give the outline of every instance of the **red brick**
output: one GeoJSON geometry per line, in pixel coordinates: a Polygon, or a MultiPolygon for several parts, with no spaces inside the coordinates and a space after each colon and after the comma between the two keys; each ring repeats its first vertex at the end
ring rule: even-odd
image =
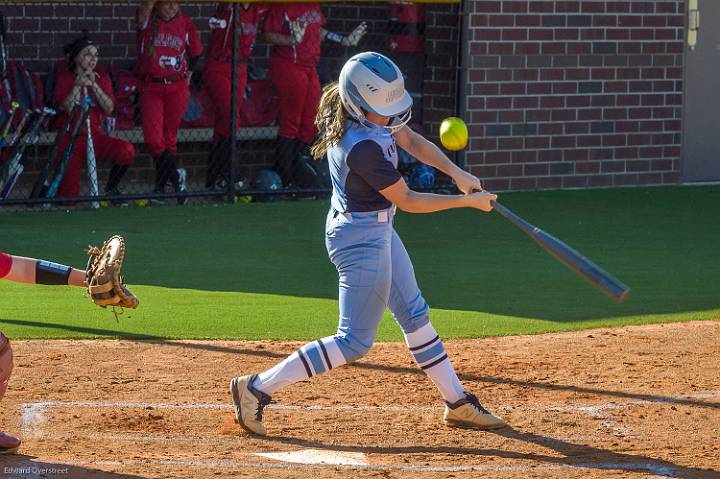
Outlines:
{"type": "Polygon", "coordinates": [[[493,179],[487,180],[484,184],[484,188],[486,188],[490,191],[505,191],[509,189],[509,180],[505,179],[493,179]]]}
{"type": "Polygon", "coordinates": [[[616,1],[608,2],[606,6],[606,11],[609,13],[626,13],[630,11],[630,7],[631,1],[623,0],[625,1],[616,1]]]}
{"type": "Polygon", "coordinates": [[[668,159],[664,159],[660,160],[651,160],[651,171],[667,171],[673,169],[673,164],[672,160],[668,159]]]}
{"type": "Polygon", "coordinates": [[[470,19],[470,23],[471,27],[480,27],[489,25],[489,16],[485,14],[471,14],[470,19]]]}
{"type": "MultiPolygon", "coordinates": [[[[586,161],[589,155],[589,151],[586,149],[573,149],[569,150],[563,150],[563,160],[565,161],[580,162],[580,164],[588,164],[586,161]]],[[[581,171],[578,170],[578,164],[575,167],[576,172],[580,173],[581,171]]]]}
{"type": "Polygon", "coordinates": [[[579,40],[579,29],[573,29],[559,28],[554,30],[554,38],[557,40],[579,40]]]}
{"type": "Polygon", "coordinates": [[[580,3],[582,2],[575,0],[577,1],[556,1],[556,12],[571,13],[580,12],[580,3]]]}
{"type": "Polygon", "coordinates": [[[652,144],[653,135],[648,134],[629,134],[627,140],[627,145],[648,145],[652,144]]]}
{"type": "Polygon", "coordinates": [[[572,95],[574,96],[568,96],[566,100],[566,106],[569,108],[581,108],[590,106],[591,101],[591,97],[587,96],[578,96],[572,95]]]}
{"type": "Polygon", "coordinates": [[[550,139],[547,137],[525,137],[525,148],[534,149],[540,149],[549,148],[550,144],[550,139]]]}
{"type": "Polygon", "coordinates": [[[624,172],[625,170],[625,161],[602,161],[601,166],[601,172],[605,173],[609,173],[624,172]]]}
{"type": "Polygon", "coordinates": [[[585,134],[589,132],[589,123],[579,123],[573,122],[565,124],[565,134],[573,134],[575,135],[580,134],[585,134]]]}
{"type": "Polygon", "coordinates": [[[562,177],[541,177],[537,179],[537,187],[543,189],[557,189],[561,188],[562,184],[562,177]]]}
{"type": "Polygon", "coordinates": [[[546,163],[527,163],[522,166],[523,168],[523,175],[528,176],[547,176],[549,173],[549,165],[546,163]]]}
{"type": "Polygon", "coordinates": [[[613,27],[617,26],[617,17],[613,15],[594,15],[593,18],[593,25],[597,27],[613,27]]]}
{"type": "Polygon", "coordinates": [[[512,98],[487,98],[487,108],[492,109],[506,109],[511,108],[512,102],[512,98]]]}
{"type": "Polygon", "coordinates": [[[485,153],[485,164],[505,164],[510,163],[511,157],[510,152],[506,151],[493,151],[485,153]]]}
{"type": "Polygon", "coordinates": [[[662,157],[663,153],[663,147],[657,146],[652,146],[648,147],[643,147],[639,148],[638,156],[641,158],[657,158],[662,157]]]}
{"type": "Polygon", "coordinates": [[[539,98],[530,96],[523,96],[519,97],[513,98],[513,108],[520,109],[526,109],[537,108],[539,104],[539,98]]]}
{"type": "Polygon", "coordinates": [[[576,173],[581,174],[592,174],[600,172],[600,162],[580,162],[575,165],[575,169],[576,173]]]}
{"type": "Polygon", "coordinates": [[[612,147],[623,146],[627,144],[627,136],[620,134],[616,135],[602,135],[602,145],[605,147],[612,147]]]}
{"type": "Polygon", "coordinates": [[[550,110],[544,109],[540,110],[528,110],[526,113],[526,120],[532,122],[539,122],[550,121],[550,110]]]}
{"type": "Polygon", "coordinates": [[[522,1],[514,1],[506,0],[503,1],[502,10],[503,12],[512,13],[524,13],[528,11],[528,0],[522,1]]]}
{"type": "Polygon", "coordinates": [[[473,29],[473,36],[474,40],[479,41],[497,41],[501,40],[502,36],[502,30],[485,29],[479,28],[481,29],[473,29]]]}
{"type": "Polygon", "coordinates": [[[645,43],[633,42],[618,42],[618,54],[633,54],[648,53],[643,50],[645,45],[649,45],[651,43],[643,42],[645,43]]]}
{"type": "Polygon", "coordinates": [[[656,13],[677,13],[677,2],[658,2],[656,6],[656,13]]]}
{"type": "Polygon", "coordinates": [[[552,40],[554,36],[553,35],[553,31],[550,29],[530,29],[529,32],[529,37],[528,35],[529,40],[540,40],[538,41],[547,40],[552,40]]]}
{"type": "Polygon", "coordinates": [[[584,68],[569,68],[565,70],[565,80],[586,80],[590,78],[590,69],[584,68]]]}
{"type": "Polygon", "coordinates": [[[541,47],[541,52],[545,55],[564,54],[566,51],[566,44],[562,42],[553,42],[551,43],[543,43],[541,47]]]}
{"type": "Polygon", "coordinates": [[[591,1],[585,0],[581,2],[581,9],[582,13],[605,13],[605,2],[601,1],[591,1]]]}
{"type": "Polygon", "coordinates": [[[633,40],[654,40],[654,31],[651,29],[634,29],[630,31],[630,38],[633,40]]]}
{"type": "Polygon", "coordinates": [[[591,109],[583,109],[578,111],[578,120],[600,120],[602,116],[602,110],[597,108],[591,109]]]}
{"type": "Polygon", "coordinates": [[[590,55],[592,52],[592,44],[588,42],[569,42],[567,50],[568,54],[575,55],[590,55]]]}
{"type": "Polygon", "coordinates": [[[532,83],[528,84],[527,91],[528,94],[537,95],[548,94],[552,94],[552,85],[549,83],[532,83]]]}
{"type": "Polygon", "coordinates": [[[588,180],[588,176],[565,176],[561,179],[563,179],[563,187],[568,188],[582,188],[587,186],[588,180]]]}
{"type": "Polygon", "coordinates": [[[539,16],[535,15],[515,15],[515,25],[520,26],[532,27],[533,26],[540,26],[540,20],[539,16]]]}
{"type": "Polygon", "coordinates": [[[526,190],[532,190],[537,188],[537,182],[536,178],[510,178],[510,189],[519,191],[526,190]]]}
{"type": "Polygon", "coordinates": [[[488,53],[492,55],[509,55],[513,54],[514,50],[514,44],[507,42],[493,42],[488,44],[488,53]]]}
{"type": "Polygon", "coordinates": [[[502,30],[502,39],[505,40],[523,41],[528,40],[528,29],[507,28],[507,29],[502,30]]]}
{"type": "Polygon", "coordinates": [[[588,177],[588,186],[595,187],[605,187],[613,185],[611,175],[592,175],[588,177]]]}
{"type": "Polygon", "coordinates": [[[602,145],[601,137],[596,135],[589,135],[585,136],[577,136],[577,147],[598,147],[602,145]]]}
{"type": "Polygon", "coordinates": [[[508,15],[489,15],[489,25],[492,27],[511,27],[515,25],[515,17],[508,15]]]}
{"type": "Polygon", "coordinates": [[[536,163],[538,156],[538,151],[533,151],[523,150],[521,151],[513,151],[511,155],[511,161],[514,163],[536,163]]]}
{"type": "Polygon", "coordinates": [[[481,1],[477,0],[473,2],[475,8],[475,12],[490,12],[488,13],[497,12],[501,12],[501,3],[499,0],[489,1],[481,1]]]}
{"type": "Polygon", "coordinates": [[[556,136],[551,139],[551,148],[572,148],[576,147],[576,137],[572,136],[556,136]]]}
{"type": "MultiPolygon", "coordinates": [[[[519,137],[508,137],[506,138],[500,138],[498,142],[498,149],[503,150],[519,150],[523,148],[523,139],[519,137]]],[[[512,156],[511,159],[512,162],[512,156]]]]}
{"type": "Polygon", "coordinates": [[[485,178],[498,176],[497,170],[497,166],[473,165],[470,169],[471,173],[481,179],[485,178]]]}
{"type": "Polygon", "coordinates": [[[619,121],[615,123],[615,131],[619,133],[626,133],[635,132],[639,131],[639,122],[635,121],[619,121]]]}
{"type": "Polygon", "coordinates": [[[626,40],[630,38],[630,30],[626,29],[614,29],[610,28],[612,29],[607,29],[606,34],[606,40],[626,40]]]}
{"type": "Polygon", "coordinates": [[[523,120],[523,112],[518,110],[508,110],[506,111],[502,111],[498,112],[498,120],[502,123],[521,123],[523,120]]]}
{"type": "Polygon", "coordinates": [[[540,52],[541,44],[537,43],[527,43],[524,42],[520,43],[514,43],[515,49],[514,53],[517,55],[538,55],[540,52]]]}
{"type": "Polygon", "coordinates": [[[510,164],[508,165],[502,165],[497,167],[497,175],[506,177],[511,176],[522,176],[523,172],[523,164],[510,164]]]}
{"type": "Polygon", "coordinates": [[[539,13],[551,13],[555,11],[555,1],[532,1],[529,5],[529,11],[539,13]]]}

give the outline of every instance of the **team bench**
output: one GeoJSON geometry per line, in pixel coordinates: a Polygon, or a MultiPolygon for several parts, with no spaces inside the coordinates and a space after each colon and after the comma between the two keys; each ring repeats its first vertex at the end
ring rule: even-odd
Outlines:
{"type": "MultiPolygon", "coordinates": [[[[264,127],[243,127],[237,134],[237,140],[274,140],[277,136],[278,126],[266,126],[264,127]]],[[[180,143],[209,142],[212,138],[213,132],[212,128],[185,128],[179,130],[177,141],[180,143]]],[[[132,128],[134,129],[116,130],[110,135],[119,138],[135,144],[140,144],[145,142],[141,128],[132,128]]],[[[54,143],[56,134],[55,132],[43,132],[39,138],[38,145],[49,145],[54,143]]]]}

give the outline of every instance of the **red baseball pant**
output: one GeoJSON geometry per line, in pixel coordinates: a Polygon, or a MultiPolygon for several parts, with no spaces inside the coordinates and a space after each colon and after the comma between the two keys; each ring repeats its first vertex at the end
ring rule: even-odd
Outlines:
{"type": "Polygon", "coordinates": [[[271,62],[269,72],[272,83],[279,98],[279,127],[278,136],[290,139],[298,139],[305,143],[312,143],[317,132],[314,122],[321,95],[321,87],[316,67],[301,66],[274,56],[271,62]]]}
{"type": "Polygon", "coordinates": [[[150,82],[141,83],[139,102],[141,110],[141,120],[145,143],[152,157],[159,157],[165,150],[169,150],[172,155],[176,154],[177,133],[189,99],[188,81],[182,79],[170,84],[150,82]]]}
{"type": "MultiPolygon", "coordinates": [[[[231,108],[231,67],[229,63],[224,63],[212,62],[207,65],[203,73],[203,83],[208,95],[213,103],[215,108],[215,115],[213,143],[216,143],[220,137],[230,138],[231,108]]],[[[238,83],[237,92],[237,125],[240,126],[240,113],[243,103],[247,80],[247,65],[243,63],[237,66],[238,83]]]]}

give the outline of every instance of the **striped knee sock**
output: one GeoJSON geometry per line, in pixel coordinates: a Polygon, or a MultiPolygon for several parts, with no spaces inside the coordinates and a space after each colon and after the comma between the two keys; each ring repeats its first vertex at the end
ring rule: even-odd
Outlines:
{"type": "Polygon", "coordinates": [[[253,388],[270,395],[284,387],[294,383],[325,372],[346,363],[345,359],[333,337],[327,337],[307,344],[267,371],[260,373],[253,384],[253,388]]]}
{"type": "Polygon", "coordinates": [[[416,362],[430,378],[436,386],[445,400],[453,403],[465,397],[465,391],[447,355],[443,343],[430,322],[414,332],[405,334],[406,343],[416,362]]]}

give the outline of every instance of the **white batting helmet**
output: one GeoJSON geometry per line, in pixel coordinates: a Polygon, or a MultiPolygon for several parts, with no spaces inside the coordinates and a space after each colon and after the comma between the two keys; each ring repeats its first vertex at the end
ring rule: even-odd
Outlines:
{"type": "Polygon", "coordinates": [[[364,52],[355,55],[345,63],[340,73],[339,82],[339,93],[344,106],[351,116],[366,125],[365,111],[381,116],[394,118],[387,128],[393,131],[399,130],[410,120],[413,101],[409,93],[405,90],[402,72],[390,59],[383,55],[375,52],[364,52]]]}

